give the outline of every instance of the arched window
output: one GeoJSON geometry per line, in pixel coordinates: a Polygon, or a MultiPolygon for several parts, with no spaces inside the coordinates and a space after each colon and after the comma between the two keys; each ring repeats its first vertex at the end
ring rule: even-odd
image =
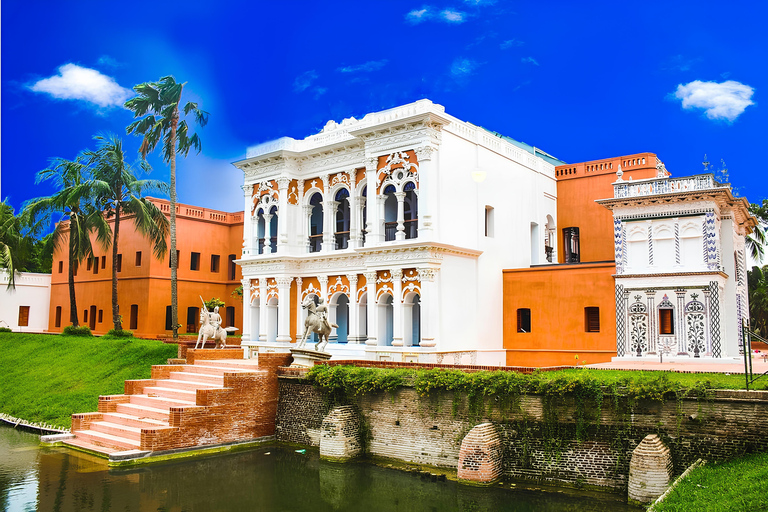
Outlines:
{"type": "Polygon", "coordinates": [[[349,191],[345,188],[341,188],[336,194],[334,199],[338,204],[336,212],[335,227],[335,235],[336,249],[347,249],[350,236],[350,218],[349,191]]]}
{"type": "Polygon", "coordinates": [[[309,237],[309,252],[318,252],[321,250],[323,234],[323,219],[322,196],[320,193],[315,193],[311,198],[309,204],[312,208],[310,216],[309,237]]]}
{"type": "Polygon", "coordinates": [[[403,190],[405,192],[404,205],[404,224],[405,238],[410,239],[417,238],[418,234],[418,197],[416,193],[416,187],[414,183],[409,181],[404,185],[403,190]]]}
{"type": "Polygon", "coordinates": [[[392,241],[396,239],[397,225],[397,199],[395,195],[396,190],[394,185],[388,185],[384,190],[382,195],[385,197],[384,205],[385,219],[384,217],[385,241],[392,241]]]}

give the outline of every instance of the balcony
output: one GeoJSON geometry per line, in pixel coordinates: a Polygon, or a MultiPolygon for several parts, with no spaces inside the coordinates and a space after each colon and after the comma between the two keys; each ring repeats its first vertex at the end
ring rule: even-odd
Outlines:
{"type": "Polygon", "coordinates": [[[350,231],[343,231],[341,232],[336,232],[335,235],[336,249],[338,250],[343,249],[347,249],[350,236],[350,231]]]}
{"type": "Polygon", "coordinates": [[[320,252],[322,245],[322,241],[323,237],[322,233],[318,234],[309,236],[309,252],[311,253],[316,252],[320,252]]]}
{"type": "MultiPolygon", "coordinates": [[[[418,219],[404,220],[404,227],[405,239],[413,239],[418,237],[418,219]]],[[[392,241],[396,239],[397,227],[397,221],[385,222],[385,241],[392,241]]]]}

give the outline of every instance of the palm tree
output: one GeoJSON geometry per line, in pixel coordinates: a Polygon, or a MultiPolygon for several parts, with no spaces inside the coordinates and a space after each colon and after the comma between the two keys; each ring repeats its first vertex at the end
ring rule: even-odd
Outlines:
{"type": "MultiPolygon", "coordinates": [[[[185,83],[177,83],[172,76],[166,76],[155,82],[140,83],[132,88],[138,95],[126,101],[125,107],[134,112],[134,117],[139,118],[126,128],[127,134],[135,133],[143,136],[143,141],[139,151],[143,158],[154,149],[161,140],[163,160],[170,165],[170,218],[171,298],[173,338],[178,339],[177,255],[176,245],[176,153],[187,156],[191,148],[195,148],[199,154],[202,145],[197,134],[190,135],[186,120],[180,119],[179,105],[185,83]]],[[[203,128],[208,122],[208,113],[198,108],[197,103],[187,102],[183,109],[185,116],[193,113],[196,123],[203,128]]]]}
{"type": "Polygon", "coordinates": [[[747,236],[745,240],[747,248],[754,260],[758,262],[762,262],[764,254],[763,248],[766,243],[765,226],[768,222],[768,199],[764,199],[761,204],[750,204],[749,209],[750,213],[758,219],[758,224],[756,225],[752,234],[747,236]]]}
{"type": "MultiPolygon", "coordinates": [[[[134,173],[133,167],[126,163],[121,139],[114,135],[94,137],[98,144],[97,151],[86,151],[84,155],[92,169],[92,190],[95,197],[108,218],[114,216],[114,227],[112,236],[112,307],[114,330],[122,330],[122,321],[119,313],[117,268],[118,264],[118,247],[121,218],[130,218],[138,232],[150,240],[156,258],[163,258],[167,250],[168,220],[158,207],[142,196],[144,192],[152,190],[167,193],[167,183],[156,180],[139,180],[134,173]]],[[[141,170],[148,173],[151,169],[147,161],[143,160],[137,165],[141,170]]]]}
{"type": "Polygon", "coordinates": [[[14,209],[4,201],[0,203],[0,268],[4,268],[7,273],[9,278],[7,289],[15,289],[15,277],[18,272],[24,270],[26,262],[31,253],[34,243],[31,237],[30,237],[23,232],[22,223],[19,217],[15,216],[14,209]]]}
{"type": "Polygon", "coordinates": [[[25,224],[29,226],[36,232],[46,230],[54,214],[60,213],[66,218],[58,222],[53,233],[53,246],[59,249],[67,234],[68,260],[68,280],[70,300],[70,322],[75,327],[79,326],[78,313],[76,302],[74,275],[79,265],[84,259],[93,257],[93,251],[90,237],[95,231],[97,240],[105,251],[110,247],[111,231],[100,209],[95,206],[92,199],[91,184],[87,177],[88,169],[81,156],[73,160],[68,160],[61,158],[53,159],[51,167],[38,172],[35,183],[50,181],[60,190],[51,196],[32,199],[25,204],[22,214],[25,224]]]}
{"type": "Polygon", "coordinates": [[[752,270],[748,271],[748,287],[751,325],[752,329],[764,337],[768,335],[768,266],[761,267],[753,266],[752,270]]]}

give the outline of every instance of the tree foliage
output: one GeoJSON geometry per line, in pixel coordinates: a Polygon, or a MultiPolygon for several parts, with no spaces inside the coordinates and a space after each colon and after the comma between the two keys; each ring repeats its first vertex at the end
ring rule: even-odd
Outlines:
{"type": "Polygon", "coordinates": [[[768,265],[762,267],[754,266],[748,273],[748,283],[751,325],[752,329],[764,337],[768,337],[768,265]]]}

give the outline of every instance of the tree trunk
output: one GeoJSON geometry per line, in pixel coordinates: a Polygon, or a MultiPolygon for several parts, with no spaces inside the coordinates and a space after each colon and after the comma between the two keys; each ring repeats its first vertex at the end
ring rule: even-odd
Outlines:
{"type": "Polygon", "coordinates": [[[74,270],[77,265],[75,254],[75,243],[73,233],[73,221],[70,215],[69,228],[69,258],[68,279],[70,299],[70,321],[73,327],[79,327],[78,315],[76,303],[74,275],[74,270]]]}
{"type": "MultiPolygon", "coordinates": [[[[170,139],[172,151],[170,161],[170,232],[171,288],[173,340],[178,339],[178,322],[177,267],[178,265],[176,247],[176,142],[177,126],[179,118],[178,101],[171,116],[171,132],[170,139]]],[[[181,92],[179,95],[179,102],[181,97],[181,92]]]]}
{"type": "Polygon", "coordinates": [[[115,207],[115,219],[113,236],[112,267],[112,308],[114,329],[118,331],[122,330],[122,320],[119,313],[118,292],[117,266],[118,254],[118,248],[119,228],[121,211],[120,210],[120,203],[118,200],[115,207]]]}

